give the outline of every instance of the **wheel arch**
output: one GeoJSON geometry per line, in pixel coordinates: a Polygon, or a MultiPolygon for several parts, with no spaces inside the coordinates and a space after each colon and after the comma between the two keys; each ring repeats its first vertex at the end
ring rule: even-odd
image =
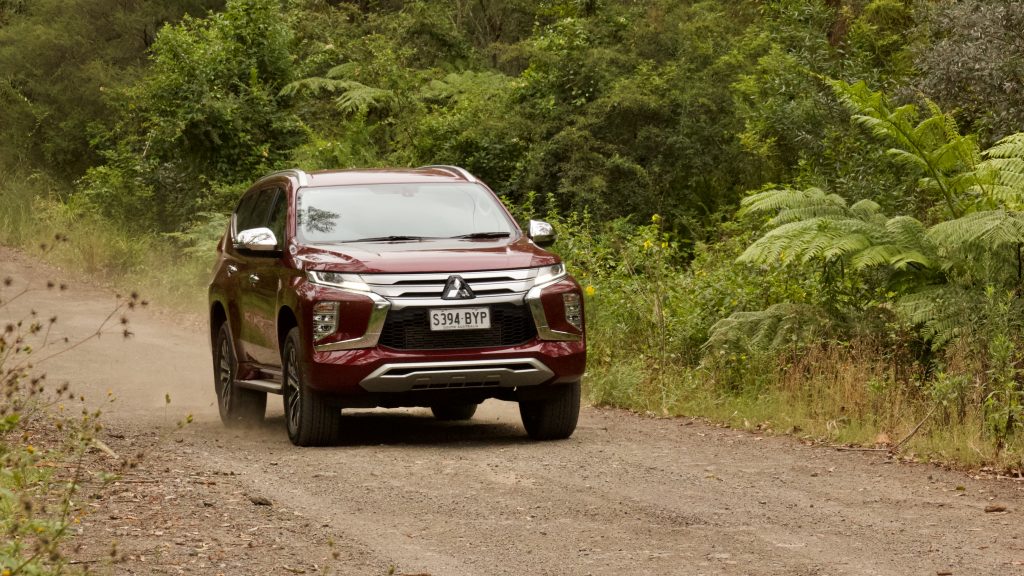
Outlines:
{"type": "Polygon", "coordinates": [[[210,310],[210,318],[209,325],[211,346],[215,343],[220,329],[221,325],[228,321],[227,311],[221,302],[215,301],[210,310]]]}
{"type": "Polygon", "coordinates": [[[277,327],[277,342],[279,350],[283,350],[285,341],[291,329],[299,326],[297,315],[288,305],[281,307],[278,312],[276,325],[277,327]]]}

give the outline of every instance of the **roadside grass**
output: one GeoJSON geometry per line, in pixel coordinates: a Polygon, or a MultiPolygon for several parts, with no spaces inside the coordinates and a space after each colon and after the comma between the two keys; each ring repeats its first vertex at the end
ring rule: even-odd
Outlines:
{"type": "Polygon", "coordinates": [[[170,309],[197,314],[204,312],[206,284],[213,260],[211,249],[206,255],[194,249],[196,243],[210,243],[210,238],[175,238],[153,234],[140,234],[115,225],[92,212],[57,183],[42,176],[0,175],[0,243],[24,249],[73,274],[82,274],[125,293],[134,292],[145,293],[150,300],[170,309]],[[49,250],[57,237],[66,240],[60,250],[49,250]]]}
{"type": "MultiPolygon", "coordinates": [[[[913,383],[895,381],[891,364],[873,359],[868,351],[856,350],[810,352],[796,366],[780,361],[773,371],[747,376],[743,387],[722,383],[732,376],[719,367],[674,365],[655,370],[623,348],[622,355],[590,363],[584,385],[593,405],[618,407],[655,417],[694,417],[738,429],[767,434],[786,434],[817,443],[856,449],[892,450],[896,456],[973,469],[989,467],[997,471],[1021,471],[1024,448],[1018,434],[998,448],[986,434],[983,403],[964,402],[962,408],[926,395],[913,383]]],[[[598,339],[608,336],[590,333],[589,338],[598,339]]]]}

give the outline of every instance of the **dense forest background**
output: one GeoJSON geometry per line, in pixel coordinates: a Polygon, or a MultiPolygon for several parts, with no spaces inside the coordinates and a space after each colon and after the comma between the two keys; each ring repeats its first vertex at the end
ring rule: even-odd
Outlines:
{"type": "Polygon", "coordinates": [[[839,442],[896,445],[935,458],[1020,465],[1024,412],[1021,319],[1024,229],[1024,55],[1024,3],[1016,0],[452,0],[227,0],[0,0],[0,240],[18,245],[48,244],[55,233],[69,235],[68,261],[107,277],[151,280],[153,290],[178,291],[198,303],[212,245],[238,195],[253,179],[273,169],[459,164],[489,182],[519,217],[543,216],[559,228],[561,250],[586,288],[591,360],[587,383],[592,401],[661,414],[699,414],[740,426],[800,433],[839,442]]]}

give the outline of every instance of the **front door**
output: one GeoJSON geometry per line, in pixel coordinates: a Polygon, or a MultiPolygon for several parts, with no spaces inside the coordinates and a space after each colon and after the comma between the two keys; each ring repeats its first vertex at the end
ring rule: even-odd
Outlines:
{"type": "MultiPolygon", "coordinates": [[[[280,276],[282,267],[282,249],[284,241],[283,233],[278,238],[278,251],[264,253],[240,250],[238,256],[238,268],[234,275],[237,286],[239,313],[239,339],[245,361],[266,365],[279,365],[280,353],[277,346],[276,325],[280,276]]],[[[274,186],[255,191],[251,211],[246,214],[236,213],[236,231],[257,228],[273,228],[272,219],[277,217],[276,212],[279,196],[284,203],[284,195],[278,187],[274,186]]]]}

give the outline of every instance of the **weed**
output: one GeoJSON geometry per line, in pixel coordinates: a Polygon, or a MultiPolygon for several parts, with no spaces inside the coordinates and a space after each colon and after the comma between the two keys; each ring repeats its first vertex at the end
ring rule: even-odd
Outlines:
{"type": "MultiPolygon", "coordinates": [[[[77,572],[65,556],[64,546],[85,513],[77,503],[77,496],[86,479],[84,459],[88,449],[105,447],[95,435],[102,430],[101,410],[87,407],[85,396],[76,396],[68,382],[51,387],[43,370],[47,362],[105,334],[118,333],[125,338],[131,337],[127,314],[143,303],[137,295],[119,299],[106,317],[93,332],[77,340],[56,336],[57,316],[45,316],[34,310],[17,317],[12,304],[31,290],[28,286],[20,286],[12,279],[6,277],[0,290],[0,311],[8,312],[0,336],[0,530],[5,536],[0,546],[0,570],[9,575],[26,574],[51,575],[77,572]]],[[[65,284],[52,281],[47,283],[47,290],[64,290],[65,284]]],[[[102,485],[111,481],[117,476],[103,475],[97,478],[102,485]]],[[[134,460],[122,460],[124,467],[133,466],[134,460]]]]}

